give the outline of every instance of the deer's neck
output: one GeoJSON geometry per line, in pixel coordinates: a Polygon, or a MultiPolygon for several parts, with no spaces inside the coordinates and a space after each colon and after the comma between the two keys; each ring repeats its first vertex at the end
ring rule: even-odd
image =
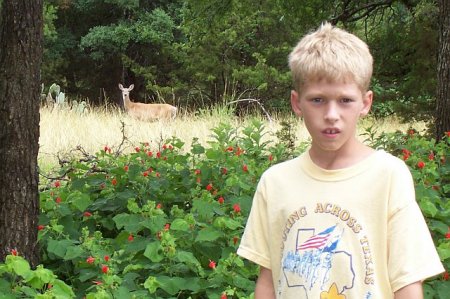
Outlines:
{"type": "Polygon", "coordinates": [[[123,100],[125,109],[128,110],[130,109],[133,103],[131,101],[129,95],[123,95],[123,100]]]}

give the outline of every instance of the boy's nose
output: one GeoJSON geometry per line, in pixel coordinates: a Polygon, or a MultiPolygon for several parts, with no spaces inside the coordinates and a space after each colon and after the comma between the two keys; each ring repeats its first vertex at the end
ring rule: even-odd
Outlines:
{"type": "Polygon", "coordinates": [[[330,101],[326,107],[324,118],[326,121],[333,122],[337,121],[339,118],[339,114],[337,104],[333,102],[335,101],[330,101]]]}

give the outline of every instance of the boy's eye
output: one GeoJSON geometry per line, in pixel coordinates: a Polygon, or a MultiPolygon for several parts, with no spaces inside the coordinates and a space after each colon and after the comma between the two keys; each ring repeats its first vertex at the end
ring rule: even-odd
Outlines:
{"type": "Polygon", "coordinates": [[[315,103],[319,103],[323,102],[323,99],[321,98],[313,98],[312,97],[311,102],[315,103]]]}
{"type": "Polygon", "coordinates": [[[348,98],[345,98],[341,99],[341,102],[344,103],[348,103],[353,102],[353,100],[348,98]]]}

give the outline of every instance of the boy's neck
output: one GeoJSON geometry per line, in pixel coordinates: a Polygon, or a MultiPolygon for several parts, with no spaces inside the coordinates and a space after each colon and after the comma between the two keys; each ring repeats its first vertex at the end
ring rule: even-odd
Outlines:
{"type": "Polygon", "coordinates": [[[316,165],[324,169],[330,170],[334,170],[339,169],[350,167],[363,160],[372,154],[375,150],[358,141],[352,148],[351,151],[342,148],[336,151],[329,151],[316,148],[313,144],[309,151],[310,158],[316,165]]]}

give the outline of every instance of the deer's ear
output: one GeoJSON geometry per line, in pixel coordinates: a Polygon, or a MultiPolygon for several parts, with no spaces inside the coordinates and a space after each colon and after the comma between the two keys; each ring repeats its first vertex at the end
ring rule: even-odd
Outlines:
{"type": "Polygon", "coordinates": [[[129,90],[132,90],[134,88],[134,84],[132,84],[129,86],[129,90]]]}
{"type": "Polygon", "coordinates": [[[120,90],[121,89],[122,90],[123,89],[123,85],[119,83],[118,85],[120,90]]]}

